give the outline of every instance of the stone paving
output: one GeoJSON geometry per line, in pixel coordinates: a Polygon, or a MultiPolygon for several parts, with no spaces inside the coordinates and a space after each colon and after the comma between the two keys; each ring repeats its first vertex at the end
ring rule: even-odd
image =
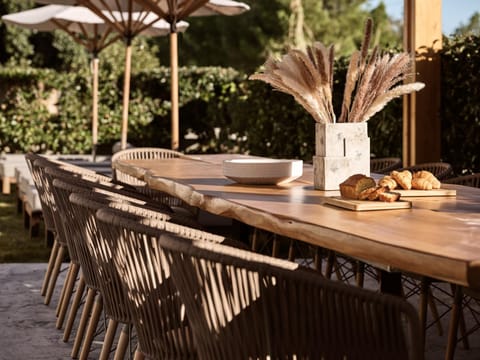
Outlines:
{"type": "MultiPolygon", "coordinates": [[[[58,297],[59,285],[52,299],[50,306],[43,305],[43,297],[39,294],[46,264],[0,264],[0,360],[41,360],[70,359],[70,352],[72,343],[64,343],[62,339],[63,331],[56,329],[55,324],[55,309],[58,297]]],[[[445,316],[442,322],[444,334],[440,337],[435,327],[430,328],[427,335],[426,356],[427,360],[443,359],[446,341],[446,334],[449,316],[445,316]]],[[[464,350],[461,345],[458,346],[455,359],[464,360],[480,360],[480,330],[469,337],[471,350],[464,350]]],[[[97,359],[100,345],[98,343],[88,359],[97,359]]],[[[468,324],[472,323],[471,315],[466,314],[466,320],[468,324]]]]}

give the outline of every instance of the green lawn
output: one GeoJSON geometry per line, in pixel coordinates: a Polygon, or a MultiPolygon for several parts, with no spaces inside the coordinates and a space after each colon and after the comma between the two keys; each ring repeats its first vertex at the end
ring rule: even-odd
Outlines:
{"type": "Polygon", "coordinates": [[[14,188],[11,195],[6,195],[0,194],[0,263],[27,262],[47,262],[50,250],[46,245],[44,234],[43,222],[40,227],[39,235],[30,239],[28,230],[24,228],[22,215],[17,213],[16,206],[16,198],[14,188]]]}

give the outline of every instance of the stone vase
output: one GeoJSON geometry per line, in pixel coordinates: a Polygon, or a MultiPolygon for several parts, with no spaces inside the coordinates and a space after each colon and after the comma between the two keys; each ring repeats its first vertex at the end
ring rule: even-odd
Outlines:
{"type": "Polygon", "coordinates": [[[352,175],[358,173],[370,176],[370,140],[368,136],[366,121],[359,123],[329,123],[325,124],[319,123],[315,123],[315,140],[316,144],[315,156],[313,157],[314,175],[314,185],[315,189],[324,190],[339,190],[339,184],[352,175]]]}

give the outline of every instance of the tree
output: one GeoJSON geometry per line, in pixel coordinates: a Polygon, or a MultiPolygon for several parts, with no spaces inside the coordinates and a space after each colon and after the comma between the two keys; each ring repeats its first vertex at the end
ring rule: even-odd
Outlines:
{"type": "MultiPolygon", "coordinates": [[[[263,64],[269,55],[282,53],[289,47],[301,47],[314,41],[320,41],[326,44],[334,43],[338,55],[349,55],[362,41],[364,22],[368,17],[372,17],[375,23],[375,40],[382,45],[399,46],[401,42],[401,32],[398,24],[393,23],[388,17],[383,3],[372,9],[368,9],[366,0],[278,0],[260,1],[246,0],[252,10],[240,15],[232,17],[220,16],[189,18],[190,27],[182,36],[179,45],[179,61],[181,65],[209,65],[230,66],[250,73],[263,64]]],[[[162,64],[168,64],[168,51],[163,51],[160,55],[162,64]]],[[[168,49],[168,44],[155,40],[161,49],[168,49]]]]}
{"type": "MultiPolygon", "coordinates": [[[[29,38],[31,31],[22,29],[15,26],[6,26],[4,22],[0,20],[0,63],[21,64],[19,63],[28,64],[28,58],[33,55],[34,50],[29,38]]],[[[33,0],[19,0],[15,1],[7,0],[0,0],[0,15],[16,12],[32,8],[34,3],[33,0]]]]}
{"type": "Polygon", "coordinates": [[[475,12],[470,18],[467,24],[460,24],[460,26],[455,29],[454,34],[458,36],[459,35],[473,35],[480,36],[480,14],[479,12],[475,12]]]}

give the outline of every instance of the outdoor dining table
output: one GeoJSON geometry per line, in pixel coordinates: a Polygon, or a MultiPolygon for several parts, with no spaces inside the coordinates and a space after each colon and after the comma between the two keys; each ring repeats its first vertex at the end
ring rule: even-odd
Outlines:
{"type": "Polygon", "coordinates": [[[456,190],[456,196],[427,196],[408,198],[412,204],[411,208],[390,210],[352,211],[324,203],[328,197],[339,196],[339,191],[320,191],[313,188],[313,167],[305,163],[303,174],[300,178],[283,185],[247,185],[234,182],[223,175],[222,164],[224,160],[245,157],[241,155],[222,154],[191,156],[161,160],[117,160],[112,165],[115,169],[144,180],[150,188],[162,191],[179,198],[191,205],[211,213],[234,219],[256,228],[262,229],[371,263],[378,264],[383,268],[407,272],[468,287],[480,289],[480,189],[442,183],[442,188],[456,190]]]}

